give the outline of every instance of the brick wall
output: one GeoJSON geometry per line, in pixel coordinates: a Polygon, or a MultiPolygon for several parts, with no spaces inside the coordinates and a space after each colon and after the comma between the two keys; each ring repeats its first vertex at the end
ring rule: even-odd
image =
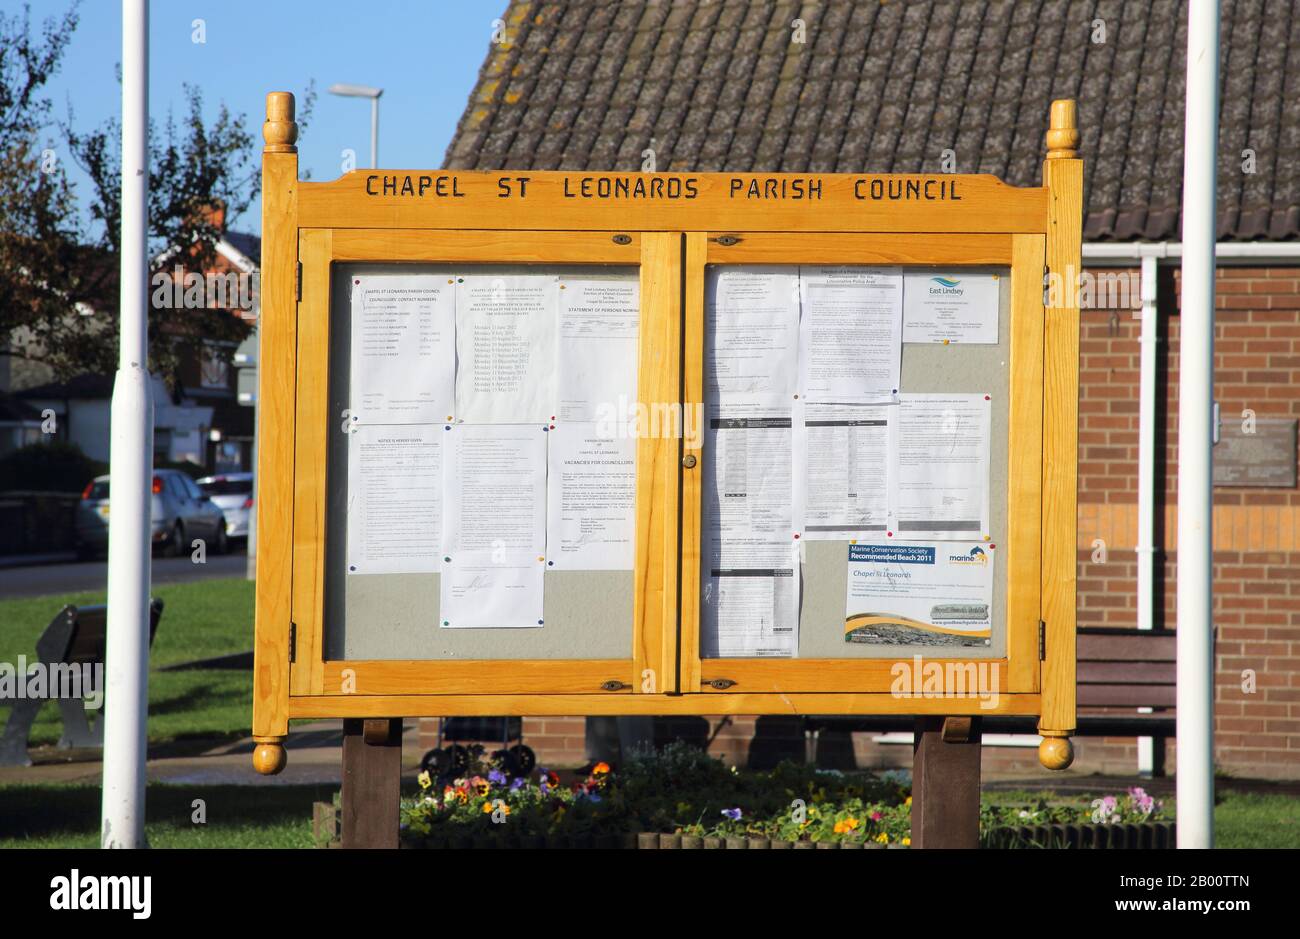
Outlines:
{"type": "MultiPolygon", "coordinates": [[[[1216,694],[1216,762],[1232,774],[1282,778],[1300,778],[1300,494],[1294,489],[1214,488],[1214,620],[1218,628],[1216,694]],[[1243,670],[1254,670],[1256,691],[1243,693],[1243,670]]],[[[1083,311],[1081,345],[1079,520],[1079,625],[1131,626],[1136,624],[1136,574],[1139,344],[1140,323],[1134,310],[1101,308],[1083,311]]],[[[1216,315],[1216,396],[1223,422],[1240,421],[1245,408],[1259,417],[1300,418],[1300,268],[1227,268],[1218,269],[1216,315]]],[[[1157,580],[1156,626],[1175,627],[1178,367],[1177,271],[1162,268],[1156,473],[1165,479],[1157,507],[1157,534],[1163,578],[1157,580]]],[[[1133,741],[1082,741],[1079,746],[1081,766],[1132,765],[1133,741]]]]}
{"type": "MultiPolygon", "coordinates": [[[[1216,761],[1233,775],[1300,779],[1300,493],[1293,489],[1215,488],[1215,621],[1218,627],[1216,761]],[[1256,691],[1243,693],[1243,670],[1254,671],[1256,691]]],[[[1082,625],[1131,626],[1136,624],[1136,569],[1139,349],[1140,322],[1136,310],[1117,306],[1124,297],[1093,295],[1111,304],[1084,310],[1081,322],[1078,622],[1082,625]]],[[[1300,268],[1220,268],[1217,282],[1216,395],[1224,421],[1237,420],[1247,407],[1259,417],[1300,417],[1300,268]]],[[[1162,267],[1158,395],[1157,476],[1165,480],[1157,510],[1157,533],[1163,577],[1157,580],[1157,626],[1175,627],[1178,343],[1177,272],[1162,267]]],[[[763,765],[783,755],[801,759],[805,741],[796,724],[781,718],[735,717],[715,735],[709,751],[730,763],[763,765]]],[[[826,766],[910,767],[910,747],[877,745],[868,734],[828,735],[821,740],[817,759],[826,766]]],[[[580,718],[526,719],[525,736],[543,761],[557,766],[584,763],[584,721],[580,718]]],[[[1136,769],[1135,739],[1077,739],[1075,769],[1131,775],[1136,769]]],[[[1040,773],[1034,748],[985,748],[985,766],[988,773],[1040,773]]],[[[658,721],[657,739],[707,739],[721,719],[658,721]]],[[[1166,767],[1175,768],[1176,747],[1166,744],[1166,767]]],[[[1132,277],[1132,303],[1137,304],[1136,276],[1132,277]]],[[[432,747],[429,721],[424,734],[432,747]]]]}

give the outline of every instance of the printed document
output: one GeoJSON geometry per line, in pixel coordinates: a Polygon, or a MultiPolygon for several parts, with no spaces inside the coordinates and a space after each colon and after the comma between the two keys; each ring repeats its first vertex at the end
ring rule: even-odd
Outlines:
{"type": "Polygon", "coordinates": [[[920,644],[930,646],[986,646],[990,645],[993,592],[994,551],[991,545],[972,542],[861,544],[849,545],[845,630],[845,642],[887,645],[920,644]]]}
{"type": "Polygon", "coordinates": [[[440,608],[439,627],[444,628],[534,628],[543,626],[543,588],[545,564],[537,557],[518,552],[499,554],[494,552],[468,551],[454,556],[452,561],[444,563],[440,581],[440,608]]]}
{"type": "Polygon", "coordinates": [[[349,574],[404,573],[430,573],[439,571],[441,555],[443,445],[444,425],[357,425],[348,436],[348,490],[347,541],[349,574]]]}
{"type": "Polygon", "coordinates": [[[900,396],[896,433],[892,523],[896,537],[923,539],[976,539],[990,536],[989,515],[990,430],[991,410],[988,394],[908,394],[900,396]]]}
{"type": "Polygon", "coordinates": [[[558,410],[555,415],[561,421],[614,421],[626,416],[635,405],[637,388],[639,319],[639,276],[635,270],[628,273],[589,274],[573,277],[561,275],[559,285],[558,410]]]}
{"type": "Polygon", "coordinates": [[[760,395],[780,401],[793,401],[797,383],[799,321],[798,272],[793,266],[728,266],[709,269],[706,277],[705,326],[706,332],[705,395],[725,403],[736,398],[753,399],[760,395]]]}
{"type": "Polygon", "coordinates": [[[446,421],[453,412],[456,347],[455,293],[446,276],[387,274],[354,275],[351,286],[350,414],[355,424],[429,423],[446,421]]]}
{"type": "Polygon", "coordinates": [[[802,538],[814,540],[844,540],[883,537],[887,529],[891,437],[890,422],[898,410],[896,405],[847,405],[807,403],[796,409],[795,444],[796,499],[802,510],[802,538]]]}
{"type": "Polygon", "coordinates": [[[546,425],[456,424],[446,430],[443,501],[445,507],[443,537],[444,566],[449,556],[453,561],[463,552],[481,551],[503,556],[512,552],[545,557],[547,437],[546,425]]]}
{"type": "Polygon", "coordinates": [[[548,433],[547,524],[547,546],[548,570],[632,570],[634,552],[636,439],[629,436],[606,437],[598,433],[596,423],[559,423],[548,433]]]}
{"type": "Polygon", "coordinates": [[[708,657],[793,656],[797,651],[799,598],[797,548],[792,505],[791,405],[776,407],[751,402],[712,409],[705,431],[702,598],[702,654],[708,657]]]}
{"type": "Polygon", "coordinates": [[[455,417],[470,423],[543,423],[555,417],[556,324],[558,319],[558,278],[554,275],[537,274],[511,275],[474,274],[456,278],[456,332],[455,417]]]}
{"type": "Polygon", "coordinates": [[[801,266],[800,273],[801,316],[799,346],[800,392],[803,400],[817,402],[864,403],[891,399],[899,387],[901,360],[902,292],[901,269],[848,266],[825,267],[801,266]]]}
{"type": "Polygon", "coordinates": [[[975,274],[913,270],[904,274],[903,305],[903,341],[920,343],[941,342],[993,344],[998,343],[999,309],[999,275],[985,273],[975,274]]]}

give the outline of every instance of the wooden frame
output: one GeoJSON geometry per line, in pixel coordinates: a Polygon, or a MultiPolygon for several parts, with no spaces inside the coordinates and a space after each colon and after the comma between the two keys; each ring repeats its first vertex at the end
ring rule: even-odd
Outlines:
{"type": "MultiPolygon", "coordinates": [[[[702,352],[705,346],[703,264],[845,264],[994,266],[1010,268],[1010,360],[1008,450],[1018,455],[1008,468],[1007,506],[1029,506],[1028,511],[1007,514],[1008,532],[998,561],[1008,566],[1006,657],[977,656],[935,659],[958,667],[997,664],[990,689],[1000,696],[1038,694],[1037,646],[1040,617],[1040,545],[1037,509],[1041,499],[1042,343],[1042,304],[1043,236],[1030,234],[923,236],[909,234],[741,233],[699,233],[697,241],[704,247],[687,261],[686,347],[702,352]]],[[[683,583],[681,613],[683,641],[683,690],[712,695],[747,693],[886,693],[893,682],[894,658],[700,659],[699,559],[701,550],[698,506],[702,498],[702,473],[685,473],[683,501],[696,509],[683,520],[683,558],[693,558],[693,580],[683,583]]],[[[685,379],[685,407],[703,409],[704,399],[702,358],[689,361],[685,379]]],[[[971,713],[1016,713],[1017,704],[1001,702],[971,713]]],[[[699,463],[710,455],[695,451],[699,463]]]]}
{"type": "Polygon", "coordinates": [[[264,162],[258,517],[259,540],[254,705],[255,767],[266,774],[282,769],[288,720],[298,718],[481,714],[1039,714],[1044,765],[1068,766],[1074,719],[1074,585],[1077,454],[1078,311],[1073,288],[1062,306],[1044,310],[1042,274],[1073,286],[1080,264],[1082,179],[1072,102],[1054,102],[1043,187],[1013,188],[990,176],[934,176],[411,171],[356,171],[328,184],[298,181],[292,95],[268,94],[264,162]],[[994,709],[973,698],[895,698],[888,693],[892,660],[700,660],[699,654],[701,454],[679,439],[642,437],[638,442],[632,656],[613,660],[442,661],[328,661],[323,657],[324,529],[327,479],[329,292],[333,262],[615,263],[640,265],[642,307],[639,400],[688,404],[703,401],[703,277],[707,263],[809,263],[997,265],[1012,269],[1009,447],[1043,458],[1010,462],[1008,486],[1016,511],[1008,514],[1007,656],[1001,659],[1006,677],[994,709]],[[721,662],[734,686],[708,686],[721,662]]]}

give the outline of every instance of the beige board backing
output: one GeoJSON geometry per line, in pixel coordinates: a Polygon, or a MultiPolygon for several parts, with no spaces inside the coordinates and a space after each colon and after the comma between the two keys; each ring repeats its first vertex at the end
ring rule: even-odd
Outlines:
{"type": "Polygon", "coordinates": [[[439,625],[440,576],[436,573],[347,575],[346,571],[347,493],[347,436],[340,431],[342,412],[349,407],[351,310],[348,281],[352,276],[399,272],[406,274],[490,273],[504,275],[563,269],[567,274],[594,269],[575,265],[375,264],[336,264],[331,274],[330,414],[333,419],[329,438],[325,594],[325,659],[330,660],[453,660],[626,659],[632,656],[633,575],[631,571],[548,571],[544,575],[544,627],[533,628],[442,629],[439,625]]]}

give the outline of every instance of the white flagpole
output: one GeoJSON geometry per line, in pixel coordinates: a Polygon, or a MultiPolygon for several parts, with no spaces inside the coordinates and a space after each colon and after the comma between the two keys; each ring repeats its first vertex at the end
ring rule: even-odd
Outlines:
{"type": "Polygon", "coordinates": [[[153,413],[148,370],[147,310],[148,88],[148,0],[123,0],[120,330],[120,354],[111,405],[110,505],[105,713],[101,845],[106,848],[145,848],[145,803],[149,629],[150,552],[153,413]]]}
{"type": "Polygon", "coordinates": [[[1213,419],[1216,167],[1219,100],[1219,0],[1193,0],[1188,9],[1183,236],[1178,445],[1177,618],[1177,778],[1178,848],[1209,848],[1213,846],[1213,802],[1214,634],[1212,616],[1212,425],[1213,419]]]}

